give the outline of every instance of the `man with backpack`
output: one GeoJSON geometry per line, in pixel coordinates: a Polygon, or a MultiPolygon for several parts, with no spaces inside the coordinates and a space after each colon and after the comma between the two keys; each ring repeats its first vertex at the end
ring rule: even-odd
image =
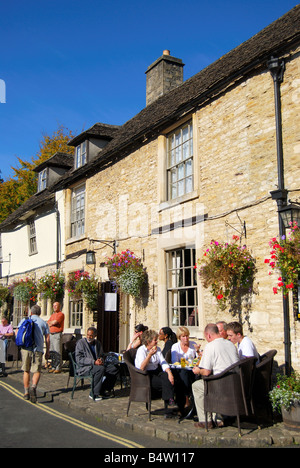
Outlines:
{"type": "Polygon", "coordinates": [[[36,403],[37,398],[36,391],[40,379],[42,364],[42,359],[44,351],[44,339],[46,344],[46,349],[45,356],[47,360],[49,357],[50,337],[48,324],[40,318],[41,310],[38,305],[31,306],[31,316],[22,320],[19,325],[16,335],[16,344],[21,347],[23,377],[24,391],[24,399],[36,403]],[[29,395],[30,381],[30,373],[32,373],[32,387],[29,395]]]}

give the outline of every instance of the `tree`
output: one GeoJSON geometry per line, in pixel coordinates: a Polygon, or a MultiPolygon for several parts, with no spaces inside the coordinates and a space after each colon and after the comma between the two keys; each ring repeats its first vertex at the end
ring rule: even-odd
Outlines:
{"type": "Polygon", "coordinates": [[[55,131],[52,136],[44,135],[40,143],[40,148],[36,155],[31,158],[31,161],[26,161],[18,157],[19,167],[12,167],[14,172],[13,176],[2,182],[0,176],[0,204],[1,208],[0,215],[0,223],[4,220],[31,196],[36,193],[37,187],[37,174],[32,170],[38,165],[47,160],[57,152],[63,152],[69,154],[73,154],[73,148],[68,146],[67,144],[74,136],[71,131],[62,126],[59,126],[58,130],[55,131]]]}

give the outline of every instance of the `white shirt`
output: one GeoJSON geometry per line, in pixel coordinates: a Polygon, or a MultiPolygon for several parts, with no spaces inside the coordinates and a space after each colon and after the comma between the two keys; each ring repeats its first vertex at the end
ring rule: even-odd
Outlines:
{"type": "Polygon", "coordinates": [[[238,354],[240,359],[241,359],[248,357],[256,357],[259,363],[259,354],[254,344],[251,339],[246,336],[245,336],[241,342],[242,343],[238,343],[238,354]]]}
{"type": "Polygon", "coordinates": [[[215,375],[219,374],[233,364],[235,364],[239,359],[236,346],[228,340],[226,340],[223,338],[217,338],[212,341],[206,344],[203,353],[199,366],[201,368],[212,371],[212,374],[215,375]]]}
{"type": "MultiPolygon", "coordinates": [[[[153,354],[145,370],[156,370],[160,364],[163,370],[164,371],[169,368],[169,366],[161,352],[161,350],[158,346],[157,351],[154,355],[153,354]]],[[[138,348],[136,355],[135,361],[135,365],[139,370],[141,367],[141,365],[146,358],[149,353],[149,351],[144,344],[138,348]]]]}
{"type": "Polygon", "coordinates": [[[195,342],[189,342],[189,347],[186,353],[184,353],[180,345],[180,342],[174,343],[171,349],[171,363],[180,362],[181,357],[182,358],[189,359],[193,359],[197,357],[197,354],[195,348],[194,349],[195,342]]]}

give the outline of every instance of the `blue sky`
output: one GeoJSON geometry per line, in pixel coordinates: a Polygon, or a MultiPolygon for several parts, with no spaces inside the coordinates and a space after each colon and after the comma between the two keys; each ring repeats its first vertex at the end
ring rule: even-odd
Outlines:
{"type": "Polygon", "coordinates": [[[297,5],[298,1],[286,0],[170,0],[109,0],[14,0],[10,1],[0,0],[0,81],[0,101],[4,101],[3,92],[5,83],[5,102],[0,102],[0,169],[4,179],[12,175],[11,166],[18,166],[17,156],[29,161],[39,150],[39,144],[45,134],[51,135],[61,124],[77,135],[97,122],[121,125],[145,107],[146,71],[148,66],[161,56],[164,49],[169,49],[172,55],[184,61],[184,80],[189,78],[258,32],[297,5]]]}

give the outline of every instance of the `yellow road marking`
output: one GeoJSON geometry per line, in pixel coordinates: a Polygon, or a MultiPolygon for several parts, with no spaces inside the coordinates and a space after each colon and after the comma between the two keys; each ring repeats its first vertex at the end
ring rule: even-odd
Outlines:
{"type": "MultiPolygon", "coordinates": [[[[49,414],[72,424],[78,427],[86,430],[94,434],[115,442],[120,444],[128,448],[144,448],[144,447],[136,443],[115,435],[111,434],[100,429],[96,428],[76,419],[66,415],[64,415],[54,409],[50,409],[44,405],[31,403],[30,401],[25,402],[32,405],[40,410],[45,412],[49,414]]],[[[0,382],[0,386],[7,390],[15,396],[23,400],[23,394],[17,390],[13,387],[4,382],[0,382]]]]}

